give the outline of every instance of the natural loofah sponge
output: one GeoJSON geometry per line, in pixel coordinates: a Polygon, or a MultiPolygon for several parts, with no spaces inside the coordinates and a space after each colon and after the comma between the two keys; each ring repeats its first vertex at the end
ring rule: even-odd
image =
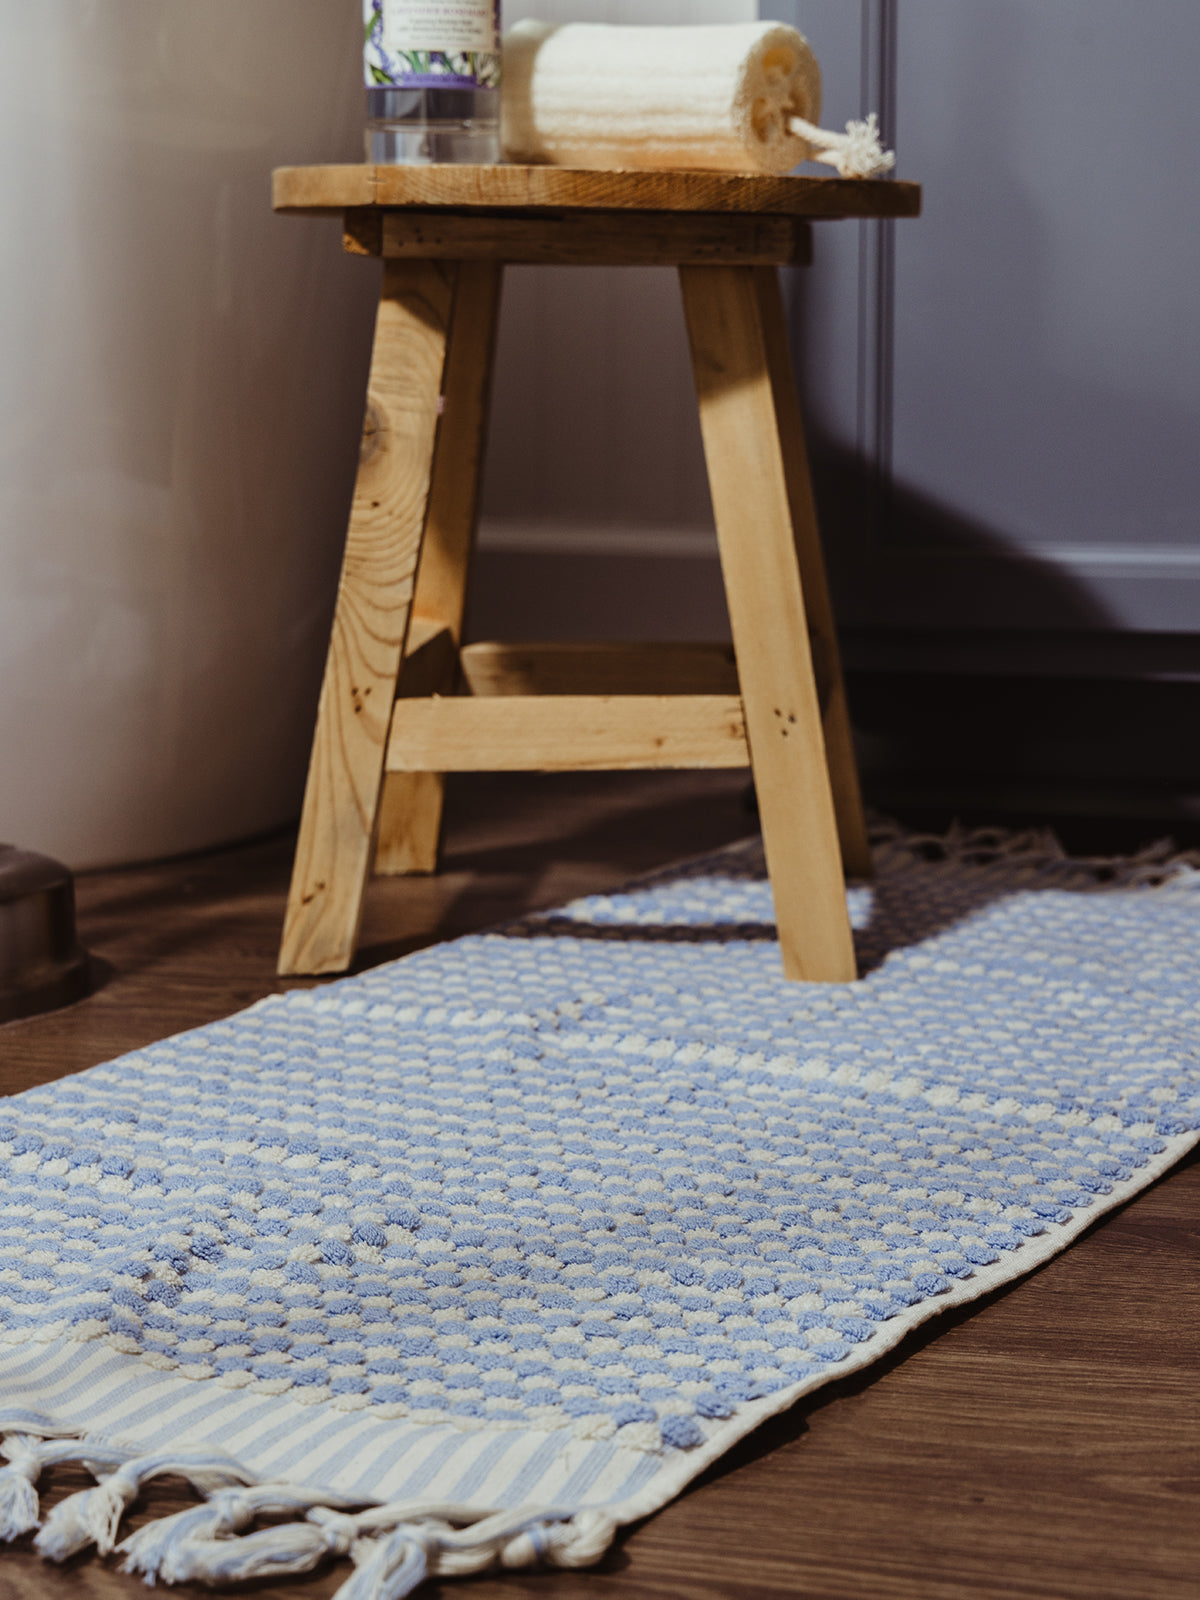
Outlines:
{"type": "Polygon", "coordinates": [[[794,28],[769,22],[696,26],[554,25],[528,20],[514,26],[505,37],[502,139],[507,160],[602,168],[690,168],[782,173],[808,158],[819,158],[818,147],[789,126],[792,116],[814,125],[820,116],[820,68],[805,38],[794,28]]]}

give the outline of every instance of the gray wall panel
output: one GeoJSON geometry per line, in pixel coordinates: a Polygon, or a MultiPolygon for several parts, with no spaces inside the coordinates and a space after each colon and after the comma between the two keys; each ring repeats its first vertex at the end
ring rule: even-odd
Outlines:
{"type": "Polygon", "coordinates": [[[900,174],[925,184],[925,216],[894,226],[894,263],[888,259],[888,227],[821,229],[816,268],[795,291],[801,356],[843,617],[856,628],[976,628],[1200,633],[1200,313],[1195,292],[1197,172],[1190,125],[1200,47],[1200,8],[1183,0],[1053,0],[864,0],[784,0],[763,10],[796,21],[814,42],[829,84],[827,121],[883,101],[895,125],[900,174]],[[870,494],[881,478],[893,493],[870,494]]]}

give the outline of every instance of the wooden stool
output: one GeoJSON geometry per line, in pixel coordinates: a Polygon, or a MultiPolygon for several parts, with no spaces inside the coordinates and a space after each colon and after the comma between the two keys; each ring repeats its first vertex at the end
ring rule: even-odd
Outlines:
{"type": "Polygon", "coordinates": [[[850,731],[776,269],[810,259],[809,219],[917,215],[920,188],[902,182],[515,167],[341,167],[284,168],[275,173],[275,209],[300,214],[344,213],[345,248],[385,262],[368,394],[364,439],[309,772],[278,971],[283,975],[343,972],[353,960],[371,865],[384,874],[435,870],[447,771],[753,767],[786,976],[813,981],[849,981],[857,976],[842,877],[870,872],[850,731]],[[678,265],[735,651],[703,646],[460,645],[504,263],[678,265]]]}

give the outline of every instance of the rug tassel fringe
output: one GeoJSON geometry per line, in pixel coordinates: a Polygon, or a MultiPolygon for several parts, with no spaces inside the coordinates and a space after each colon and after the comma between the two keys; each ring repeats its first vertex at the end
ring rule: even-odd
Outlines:
{"type": "Polygon", "coordinates": [[[45,1559],[61,1562],[94,1544],[102,1556],[110,1553],[116,1546],[118,1527],[125,1512],[139,1496],[140,1485],[135,1474],[118,1468],[94,1488],[69,1496],[52,1509],[35,1541],[35,1547],[45,1559]]]}
{"type": "MultiPolygon", "coordinates": [[[[117,1546],[119,1525],[125,1513],[137,1499],[146,1483],[161,1475],[184,1476],[198,1492],[206,1495],[245,1483],[249,1475],[226,1457],[198,1454],[146,1456],[125,1461],[94,1488],[71,1495],[54,1507],[34,1545],[45,1558],[61,1562],[94,1544],[100,1556],[109,1555],[117,1546]]],[[[85,1442],[76,1447],[75,1457],[91,1468],[95,1465],[92,1447],[85,1442]]]]}
{"type": "MultiPolygon", "coordinates": [[[[333,1600],[406,1600],[427,1578],[470,1576],[497,1566],[512,1569],[541,1565],[577,1568],[595,1564],[610,1546],[617,1524],[605,1513],[596,1509],[567,1516],[551,1512],[502,1514],[480,1518],[465,1530],[430,1514],[400,1523],[384,1538],[358,1540],[351,1551],[358,1570],[337,1592],[333,1600]]],[[[381,1508],[356,1520],[378,1524],[382,1518],[402,1513],[411,1517],[411,1508],[381,1508]]],[[[464,1521],[461,1511],[454,1520],[464,1521]]]]}
{"type": "Polygon", "coordinates": [[[944,834],[913,834],[887,818],[871,818],[869,831],[878,869],[918,861],[923,869],[949,873],[964,868],[1010,876],[1013,868],[1025,869],[1033,882],[1064,887],[1088,885],[1114,890],[1149,887],[1193,893],[1200,892],[1200,850],[1179,850],[1169,836],[1147,845],[1130,856],[1069,856],[1050,827],[1017,831],[990,827],[974,828],[953,822],[944,834]]]}
{"type": "MultiPolygon", "coordinates": [[[[94,1545],[102,1556],[116,1548],[120,1521],[150,1479],[167,1473],[184,1477],[204,1496],[252,1481],[252,1476],[224,1455],[203,1452],[138,1457],[132,1450],[76,1437],[43,1439],[15,1432],[0,1439],[0,1451],[10,1463],[0,1471],[0,1539],[11,1541],[41,1526],[34,1546],[44,1558],[60,1563],[94,1545]],[[71,1494],[54,1507],[41,1525],[36,1485],[44,1468],[67,1463],[82,1465],[98,1478],[97,1486],[71,1494]]],[[[210,1504],[182,1515],[211,1517],[210,1504]]],[[[302,1504],[313,1504],[313,1496],[302,1504]]]]}
{"type": "Polygon", "coordinates": [[[156,1573],[134,1565],[132,1554],[125,1570],[141,1570],[149,1583],[157,1577],[167,1584],[198,1583],[213,1587],[241,1584],[256,1579],[298,1576],[313,1571],[325,1558],[350,1555],[352,1539],[344,1529],[320,1528],[309,1522],[292,1522],[227,1539],[180,1539],[163,1550],[156,1573]]]}
{"type": "Polygon", "coordinates": [[[147,1583],[196,1583],[217,1587],[268,1577],[296,1576],[311,1571],[326,1557],[351,1556],[357,1568],[336,1593],[335,1600],[405,1600],[428,1578],[472,1575],[496,1566],[511,1568],[541,1565],[580,1567],[595,1563],[610,1545],[617,1524],[603,1512],[587,1511],[571,1516],[550,1511],[487,1515],[466,1507],[411,1504],[373,1507],[352,1516],[328,1503],[332,1497],[271,1485],[218,1491],[206,1503],[142,1528],[119,1547],[126,1557],[123,1570],[141,1574],[147,1583]],[[305,1519],[245,1533],[257,1516],[302,1511],[305,1519]]]}
{"type": "MultiPolygon", "coordinates": [[[[360,1518],[363,1523],[404,1518],[395,1528],[395,1534],[422,1535],[422,1542],[432,1542],[428,1568],[431,1576],[467,1576],[497,1565],[511,1569],[541,1565],[574,1568],[592,1565],[602,1557],[614,1538],[616,1523],[605,1511],[587,1510],[573,1514],[554,1510],[505,1512],[486,1516],[455,1507],[435,1508],[423,1513],[412,1507],[383,1507],[360,1518]]],[[[393,1594],[410,1592],[368,1588],[350,1590],[339,1600],[392,1600],[393,1594]]],[[[365,1539],[355,1553],[359,1561],[375,1559],[365,1539]]]]}
{"type": "Polygon", "coordinates": [[[161,1578],[166,1582],[174,1581],[169,1575],[174,1551],[182,1547],[191,1539],[203,1540],[212,1536],[224,1523],[219,1496],[215,1496],[209,1502],[153,1521],[124,1540],[117,1548],[126,1557],[122,1570],[143,1576],[149,1585],[161,1578]]]}
{"type": "Polygon", "coordinates": [[[126,1556],[124,1570],[141,1574],[148,1583],[198,1582],[214,1586],[241,1582],[260,1577],[298,1575],[312,1570],[327,1555],[348,1555],[359,1531],[355,1519],[328,1507],[337,1498],[321,1491],[306,1491],[276,1484],[243,1488],[226,1488],[212,1495],[207,1503],[152,1523],[124,1541],[119,1548],[126,1556]],[[244,1533],[257,1516],[309,1512],[320,1505],[325,1525],[310,1521],[292,1522],[250,1533],[244,1533]]]}
{"type": "MultiPolygon", "coordinates": [[[[9,1542],[41,1526],[37,1483],[45,1467],[71,1462],[84,1464],[98,1474],[121,1468],[131,1457],[131,1451],[73,1439],[43,1439],[23,1434],[9,1434],[0,1439],[0,1451],[10,1463],[0,1471],[0,1540],[9,1542]]],[[[94,1489],[69,1497],[54,1509],[36,1543],[43,1555],[49,1553],[41,1545],[53,1523],[59,1530],[50,1537],[51,1559],[61,1560],[95,1540],[89,1535],[69,1549],[65,1548],[80,1512],[79,1506],[72,1507],[72,1502],[86,1501],[94,1489]],[[56,1554],[61,1539],[65,1554],[56,1554]]]]}
{"type": "Polygon", "coordinates": [[[131,1450],[84,1439],[43,1438],[13,1432],[0,1440],[8,1465],[0,1470],[0,1539],[13,1540],[39,1526],[38,1479],[47,1465],[81,1463],[99,1479],[95,1487],[70,1495],[52,1509],[34,1544],[43,1557],[60,1563],[93,1545],[102,1556],[118,1548],[125,1556],[124,1571],[140,1574],[148,1584],[196,1582],[214,1586],[307,1573],[329,1556],[350,1556],[356,1569],[338,1591],[335,1600],[404,1600],[429,1577],[467,1576],[497,1566],[510,1569],[542,1565],[576,1569],[596,1563],[610,1546],[618,1524],[602,1510],[486,1512],[459,1504],[399,1503],[353,1510],[363,1504],[321,1490],[255,1482],[254,1476],[223,1455],[199,1452],[137,1457],[131,1450]],[[117,1544],[119,1524],[148,1481],[163,1474],[185,1477],[205,1502],[153,1522],[117,1544]],[[294,1517],[294,1521],[246,1532],[259,1516],[294,1517]]]}
{"type": "Polygon", "coordinates": [[[9,1465],[0,1470],[0,1540],[10,1542],[39,1527],[39,1500],[36,1484],[42,1469],[41,1455],[35,1443],[21,1436],[11,1436],[3,1442],[9,1465]]]}

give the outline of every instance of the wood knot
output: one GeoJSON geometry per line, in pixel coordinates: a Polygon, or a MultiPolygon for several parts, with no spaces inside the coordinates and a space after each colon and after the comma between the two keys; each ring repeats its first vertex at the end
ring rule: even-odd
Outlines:
{"type": "Polygon", "coordinates": [[[383,449],[383,436],[386,430],[386,419],[382,409],[374,399],[369,396],[365,412],[360,449],[360,464],[367,465],[383,449]]]}

